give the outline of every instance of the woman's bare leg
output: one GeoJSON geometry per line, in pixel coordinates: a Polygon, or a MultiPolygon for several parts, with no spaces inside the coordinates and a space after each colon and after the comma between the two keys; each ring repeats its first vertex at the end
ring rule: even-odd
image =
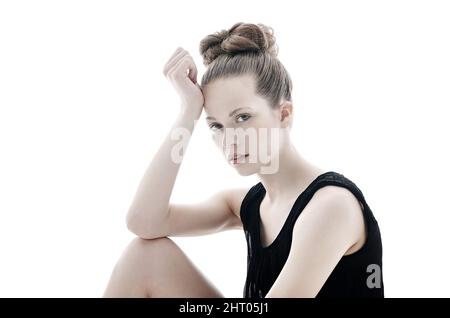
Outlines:
{"type": "Polygon", "coordinates": [[[213,297],[215,298],[224,297],[221,293],[195,266],[176,243],[168,237],[148,240],[136,238],[128,245],[115,266],[105,291],[103,297],[207,297],[213,297]]]}

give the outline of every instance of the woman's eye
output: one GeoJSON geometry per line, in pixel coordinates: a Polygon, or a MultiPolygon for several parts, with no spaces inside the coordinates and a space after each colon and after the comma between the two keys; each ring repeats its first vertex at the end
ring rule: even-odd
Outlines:
{"type": "Polygon", "coordinates": [[[210,124],[209,127],[211,130],[216,130],[221,129],[222,126],[220,124],[212,123],[214,124],[210,124]]]}
{"type": "Polygon", "coordinates": [[[241,122],[244,121],[248,120],[251,116],[247,114],[241,114],[243,115],[239,115],[237,118],[238,123],[240,120],[238,119],[243,118],[245,119],[241,120],[241,122]]]}

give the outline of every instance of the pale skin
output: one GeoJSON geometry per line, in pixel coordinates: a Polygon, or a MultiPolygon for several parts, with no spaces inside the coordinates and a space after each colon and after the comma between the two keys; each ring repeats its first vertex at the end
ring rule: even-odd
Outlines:
{"type": "MultiPolygon", "coordinates": [[[[249,128],[276,127],[282,131],[281,143],[270,155],[277,156],[279,163],[277,171],[271,174],[261,173],[261,162],[246,162],[233,166],[241,176],[256,174],[266,189],[266,194],[261,204],[261,241],[265,247],[272,242],[280,231],[295,200],[311,181],[327,170],[318,168],[300,155],[290,141],[290,129],[293,119],[293,103],[284,100],[276,110],[269,107],[265,99],[254,93],[254,78],[249,75],[216,80],[202,88],[197,82],[197,69],[193,60],[187,51],[178,47],[164,66],[163,73],[172,84],[180,98],[180,112],[167,136],[154,156],[140,183],[126,218],[128,229],[137,236],[125,250],[115,266],[104,293],[103,297],[224,297],[220,290],[209,281],[169,236],[203,235],[234,229],[243,229],[240,217],[240,205],[249,187],[224,189],[196,204],[175,204],[169,201],[180,164],[171,160],[170,151],[177,141],[170,138],[171,132],[180,127],[192,132],[203,109],[214,141],[230,165],[228,158],[249,153],[247,147],[227,141],[223,132],[225,128],[249,128]]],[[[318,189],[295,222],[290,253],[281,273],[265,297],[315,297],[340,259],[359,250],[366,241],[366,233],[361,204],[351,192],[344,188],[330,185],[318,189]]]]}

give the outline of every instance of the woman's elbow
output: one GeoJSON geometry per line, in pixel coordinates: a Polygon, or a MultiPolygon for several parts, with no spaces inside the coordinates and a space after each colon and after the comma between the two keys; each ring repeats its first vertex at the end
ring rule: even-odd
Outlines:
{"type": "Polygon", "coordinates": [[[159,237],[156,232],[151,230],[148,225],[148,221],[144,221],[138,214],[131,211],[129,211],[126,217],[126,225],[128,230],[137,236],[144,239],[152,239],[157,238],[159,237]]]}

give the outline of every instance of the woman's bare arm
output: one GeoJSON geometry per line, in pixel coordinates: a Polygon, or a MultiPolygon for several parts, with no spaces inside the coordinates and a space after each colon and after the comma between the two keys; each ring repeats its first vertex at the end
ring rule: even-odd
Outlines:
{"type": "Polygon", "coordinates": [[[178,47],[165,66],[163,72],[165,76],[169,79],[180,97],[181,103],[180,112],[163,142],[153,158],[140,182],[132,203],[128,211],[126,220],[129,230],[143,238],[153,238],[171,235],[191,235],[207,233],[240,226],[239,209],[241,200],[248,189],[232,189],[220,191],[204,201],[194,204],[171,204],[170,199],[175,181],[185,152],[196,123],[202,111],[204,101],[202,92],[196,80],[197,70],[194,62],[186,50],[178,47]],[[173,138],[173,136],[181,137],[182,139],[173,138]],[[189,69],[189,74],[185,73],[189,69]]]}
{"type": "MultiPolygon", "coordinates": [[[[191,116],[180,113],[176,119],[165,139],[151,161],[141,180],[126,218],[128,229],[139,236],[150,236],[161,227],[161,226],[167,219],[169,207],[169,201],[178,172],[181,164],[181,160],[175,160],[172,151],[180,144],[180,140],[172,139],[172,134],[178,131],[184,130],[189,133],[193,131],[195,124],[191,116]]],[[[184,135],[184,144],[185,150],[189,141],[189,137],[184,135]]]]}
{"type": "Polygon", "coordinates": [[[178,118],[161,146],[153,158],[141,181],[127,216],[127,225],[130,231],[143,238],[149,239],[166,236],[176,236],[199,235],[207,234],[234,228],[241,228],[242,226],[239,215],[241,202],[249,189],[245,188],[228,189],[217,192],[201,202],[190,204],[176,204],[170,203],[170,198],[181,162],[177,164],[171,157],[171,152],[176,142],[171,140],[170,136],[174,129],[184,128],[191,132],[194,128],[191,117],[180,114],[178,118]]]}

